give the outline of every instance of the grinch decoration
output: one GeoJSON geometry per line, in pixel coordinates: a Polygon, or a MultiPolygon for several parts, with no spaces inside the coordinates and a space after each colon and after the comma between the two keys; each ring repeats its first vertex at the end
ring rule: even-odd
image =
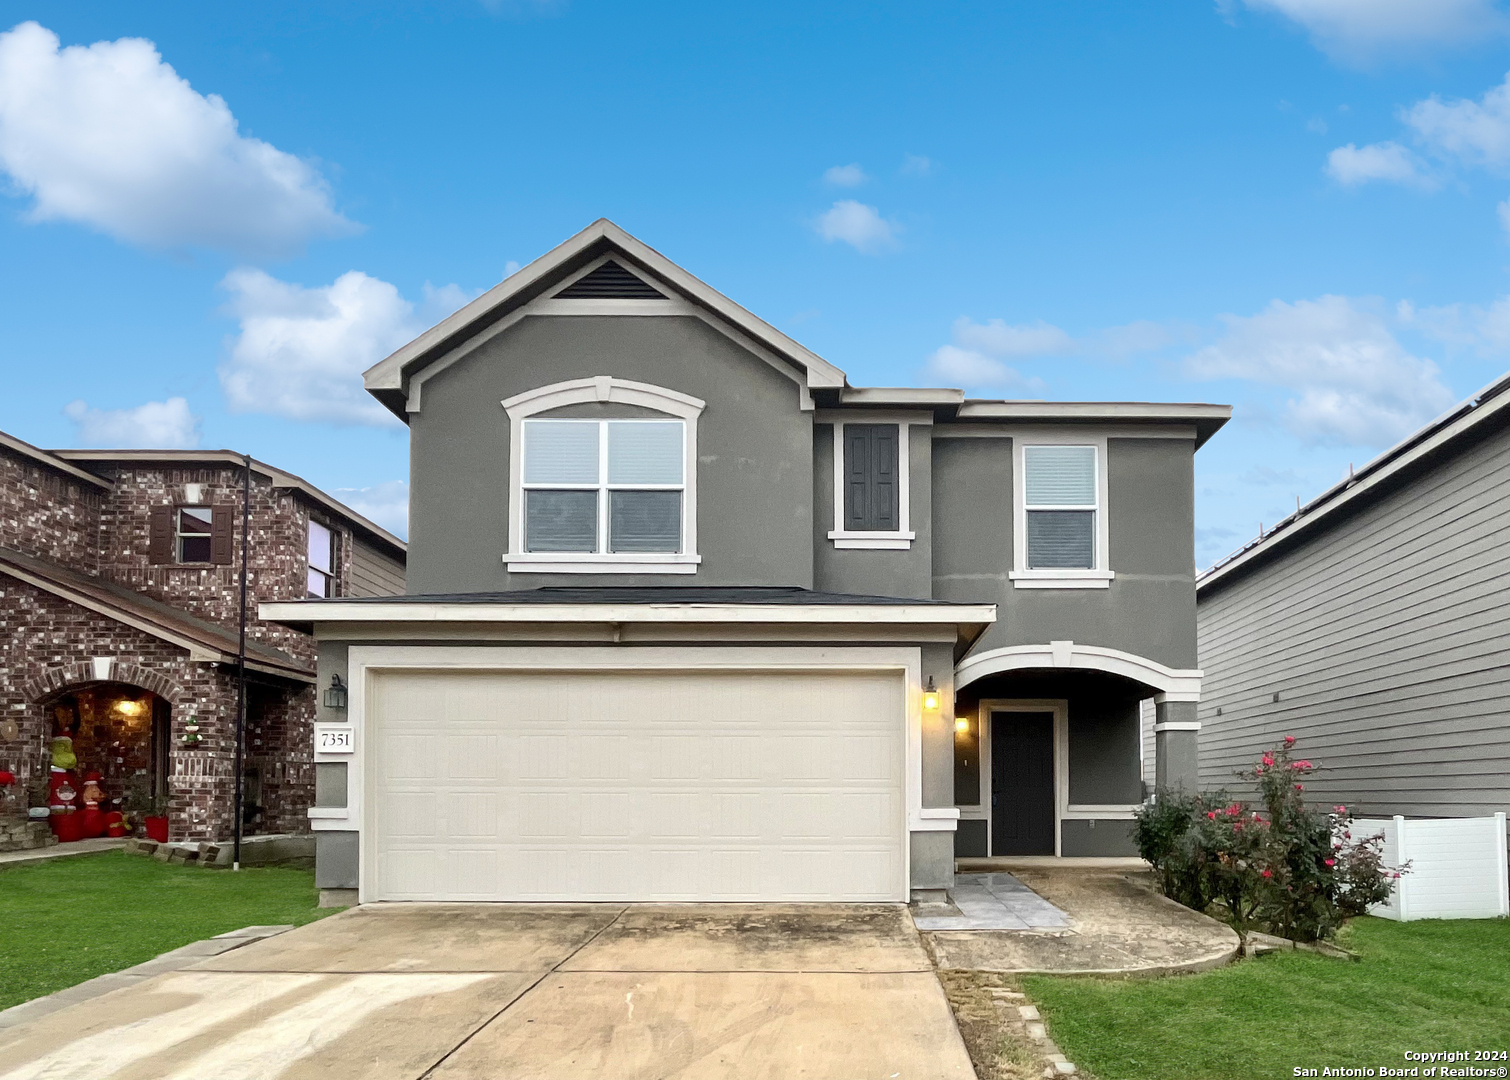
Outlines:
{"type": "Polygon", "coordinates": [[[63,734],[52,739],[48,802],[52,829],[60,841],[73,841],[81,838],[81,822],[77,819],[78,777],[73,771],[77,761],[71,737],[63,734]]]}

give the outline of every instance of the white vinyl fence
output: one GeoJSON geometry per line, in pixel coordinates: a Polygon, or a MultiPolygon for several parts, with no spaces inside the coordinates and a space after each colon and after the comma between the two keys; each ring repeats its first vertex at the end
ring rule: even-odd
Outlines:
{"type": "Polygon", "coordinates": [[[1491,817],[1439,819],[1356,819],[1351,827],[1354,839],[1380,833],[1384,836],[1383,857],[1386,865],[1395,869],[1408,862],[1410,869],[1396,883],[1396,889],[1387,903],[1373,906],[1369,913],[1392,920],[1485,918],[1510,915],[1510,869],[1507,865],[1506,813],[1498,813],[1491,817]]]}

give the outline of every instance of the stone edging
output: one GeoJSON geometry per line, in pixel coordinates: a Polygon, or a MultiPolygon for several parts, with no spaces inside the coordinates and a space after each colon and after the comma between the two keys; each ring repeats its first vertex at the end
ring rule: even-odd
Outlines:
{"type": "Polygon", "coordinates": [[[293,924],[283,925],[254,925],[189,944],[162,954],[153,959],[118,972],[105,974],[46,996],[28,1001],[0,1012],[0,1032],[117,990],[133,987],[154,976],[183,969],[203,960],[293,929],[293,924]]]}

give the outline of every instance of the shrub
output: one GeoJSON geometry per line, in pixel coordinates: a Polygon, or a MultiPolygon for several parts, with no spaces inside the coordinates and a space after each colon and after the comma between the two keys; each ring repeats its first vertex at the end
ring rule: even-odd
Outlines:
{"type": "Polygon", "coordinates": [[[1181,903],[1204,912],[1219,902],[1227,919],[1243,935],[1256,926],[1302,942],[1332,936],[1345,920],[1388,898],[1400,873],[1383,867],[1381,837],[1353,840],[1350,813],[1341,805],[1324,814],[1310,809],[1304,801],[1304,781],[1317,767],[1292,755],[1296,740],[1287,736],[1282,745],[1265,752],[1253,769],[1237,774],[1257,785],[1264,809],[1260,812],[1220,791],[1201,794],[1164,793],[1137,813],[1135,836],[1141,855],[1155,867],[1162,892],[1181,903]]]}

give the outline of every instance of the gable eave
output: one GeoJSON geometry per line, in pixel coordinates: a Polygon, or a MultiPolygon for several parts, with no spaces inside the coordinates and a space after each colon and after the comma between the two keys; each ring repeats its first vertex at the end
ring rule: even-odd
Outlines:
{"type": "Polygon", "coordinates": [[[803,370],[808,388],[840,388],[848,384],[844,372],[711,287],[604,217],[521,269],[363,373],[364,387],[391,411],[406,421],[407,383],[411,377],[480,330],[537,297],[575,263],[613,251],[667,283],[683,295],[803,370]]]}

